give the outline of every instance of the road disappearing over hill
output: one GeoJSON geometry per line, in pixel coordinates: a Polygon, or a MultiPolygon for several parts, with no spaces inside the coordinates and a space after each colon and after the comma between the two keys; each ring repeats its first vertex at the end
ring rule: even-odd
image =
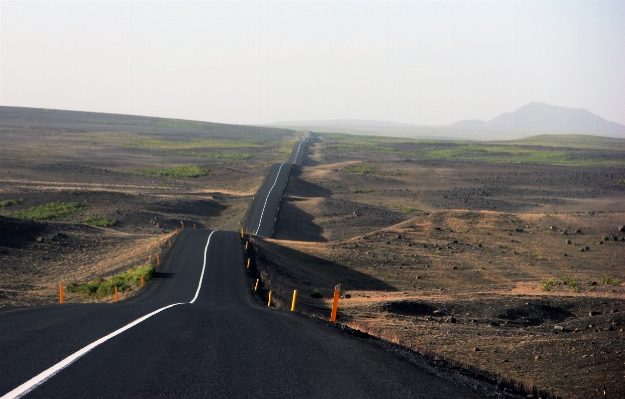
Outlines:
{"type": "MultiPolygon", "coordinates": [[[[130,300],[114,304],[75,304],[12,309],[0,312],[0,393],[2,398],[27,397],[55,398],[80,397],[202,397],[225,398],[309,397],[314,398],[473,398],[482,397],[468,388],[438,377],[416,367],[404,358],[383,349],[372,339],[363,338],[337,328],[331,323],[259,305],[253,297],[245,266],[245,254],[238,232],[186,229],[176,236],[173,247],[165,256],[157,277],[143,292],[130,300]]],[[[262,199],[265,211],[275,213],[282,187],[288,177],[288,163],[271,169],[268,178],[256,197],[262,199]]],[[[265,233],[263,210],[257,219],[249,218],[250,223],[259,225],[258,234],[265,233]]],[[[302,141],[290,160],[301,162],[305,145],[302,141]]],[[[266,225],[274,227],[272,218],[266,225]]]]}

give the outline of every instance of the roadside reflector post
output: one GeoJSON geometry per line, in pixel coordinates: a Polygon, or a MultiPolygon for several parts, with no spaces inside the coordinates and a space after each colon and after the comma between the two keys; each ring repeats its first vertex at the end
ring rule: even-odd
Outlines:
{"type": "Polygon", "coordinates": [[[144,278],[144,276],[141,276],[140,286],[143,287],[144,287],[145,283],[144,278]]]}
{"type": "Polygon", "coordinates": [[[172,246],[171,238],[168,239],[169,247],[173,247],[172,246]]]}
{"type": "Polygon", "coordinates": [[[251,260],[252,259],[248,258],[247,263],[247,267],[249,270],[251,260]]]}
{"type": "Polygon", "coordinates": [[[268,302],[268,307],[271,307],[272,301],[272,291],[269,291],[268,302]]]}
{"type": "Polygon", "coordinates": [[[156,256],[156,260],[157,266],[161,264],[160,256],[157,254],[156,256]]]}
{"type": "Polygon", "coordinates": [[[178,229],[176,226],[174,233],[174,234],[178,234],[178,229]]]}
{"type": "Polygon", "coordinates": [[[297,294],[297,290],[294,290],[293,293],[292,302],[291,311],[294,311],[296,307],[297,294]]]}
{"type": "Polygon", "coordinates": [[[118,288],[116,285],[114,288],[114,301],[117,302],[118,302],[118,288]]]}
{"type": "Polygon", "coordinates": [[[340,284],[335,286],[334,295],[334,299],[331,316],[330,321],[335,323],[336,319],[338,306],[338,303],[340,295],[340,284]]]}
{"type": "Polygon", "coordinates": [[[193,227],[194,226],[193,228],[196,229],[196,224],[194,223],[193,227]]]}
{"type": "Polygon", "coordinates": [[[181,229],[184,229],[184,223],[185,222],[181,221],[181,229]]]}
{"type": "Polygon", "coordinates": [[[254,291],[256,292],[258,288],[259,283],[259,279],[257,279],[254,287],[254,291]]]}
{"type": "Polygon", "coordinates": [[[248,248],[248,246],[249,242],[247,241],[246,240],[245,246],[245,250],[249,249],[248,248]]]}
{"type": "Polygon", "coordinates": [[[248,233],[249,230],[247,226],[245,229],[246,234],[247,233],[248,233]]]}
{"type": "Polygon", "coordinates": [[[59,285],[59,300],[60,304],[64,304],[64,292],[63,285],[61,282],[59,285]]]}
{"type": "Polygon", "coordinates": [[[242,239],[244,236],[244,231],[242,227],[240,231],[241,237],[242,239]]]}

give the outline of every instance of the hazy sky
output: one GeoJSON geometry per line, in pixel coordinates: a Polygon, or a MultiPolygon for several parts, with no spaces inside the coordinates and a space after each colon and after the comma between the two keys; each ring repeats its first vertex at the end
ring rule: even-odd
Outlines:
{"type": "Polygon", "coordinates": [[[289,120],[332,119],[371,119],[423,124],[445,124],[464,119],[489,119],[533,101],[586,109],[610,120],[625,124],[625,2],[378,2],[316,1],[255,2],[107,1],[19,2],[0,1],[0,105],[6,105],[134,114],[244,124],[289,120]]]}

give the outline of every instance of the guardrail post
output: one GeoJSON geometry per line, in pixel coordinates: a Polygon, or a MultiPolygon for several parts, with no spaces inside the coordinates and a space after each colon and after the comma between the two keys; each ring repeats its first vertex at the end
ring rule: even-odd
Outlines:
{"type": "Polygon", "coordinates": [[[269,291],[268,303],[268,307],[271,307],[272,301],[272,291],[269,291]]]}
{"type": "Polygon", "coordinates": [[[297,290],[294,290],[293,294],[292,301],[291,311],[294,311],[296,306],[297,292],[297,290]]]}
{"type": "Polygon", "coordinates": [[[340,297],[340,284],[335,286],[334,295],[334,299],[331,316],[330,320],[331,322],[335,322],[337,313],[339,297],[340,297]]]}
{"type": "Polygon", "coordinates": [[[59,300],[60,304],[64,304],[64,290],[63,285],[61,282],[59,285],[59,300]]]}
{"type": "Polygon", "coordinates": [[[257,279],[254,287],[254,291],[256,292],[258,288],[259,283],[259,279],[257,279]]]}

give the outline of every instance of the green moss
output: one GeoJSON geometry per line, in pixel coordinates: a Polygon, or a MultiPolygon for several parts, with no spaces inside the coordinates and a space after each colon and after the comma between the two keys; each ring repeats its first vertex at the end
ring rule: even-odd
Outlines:
{"type": "Polygon", "coordinates": [[[99,227],[108,227],[112,226],[116,224],[117,220],[113,218],[103,218],[95,216],[91,216],[80,220],[78,223],[81,223],[99,227]]]}
{"type": "Polygon", "coordinates": [[[359,174],[374,174],[378,171],[375,167],[362,165],[355,165],[351,166],[344,167],[343,170],[345,172],[359,174]]]}
{"type": "Polygon", "coordinates": [[[48,204],[30,208],[25,210],[14,212],[7,215],[7,216],[15,218],[37,220],[49,220],[77,212],[83,208],[82,204],[75,202],[60,202],[56,201],[48,204]]]}
{"type": "Polygon", "coordinates": [[[195,178],[207,175],[209,172],[205,169],[199,166],[195,165],[186,165],[175,167],[158,169],[160,168],[149,168],[140,170],[141,173],[161,177],[170,177],[175,178],[188,177],[195,178]]]}

